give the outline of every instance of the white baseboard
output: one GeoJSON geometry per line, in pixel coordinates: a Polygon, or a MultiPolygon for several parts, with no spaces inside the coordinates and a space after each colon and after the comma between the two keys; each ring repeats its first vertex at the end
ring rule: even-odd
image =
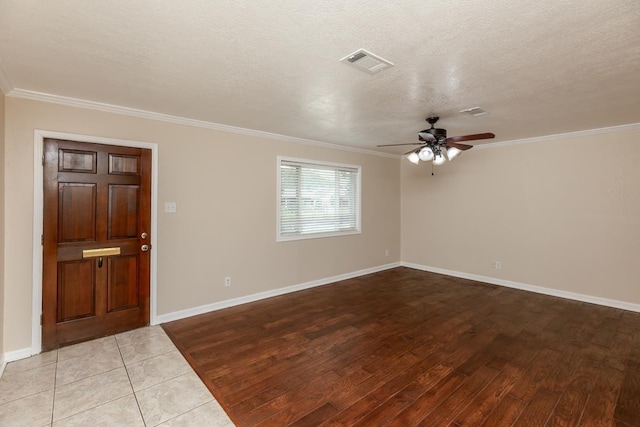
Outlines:
{"type": "Polygon", "coordinates": [[[201,306],[160,315],[156,317],[157,324],[165,323],[193,316],[260,300],[289,293],[324,285],[382,271],[401,266],[401,262],[396,262],[388,264],[322,279],[312,281],[300,284],[258,293],[247,296],[235,298],[201,306]]]}
{"type": "Polygon", "coordinates": [[[538,286],[484,276],[461,272],[434,267],[405,262],[401,262],[402,266],[435,273],[487,283],[537,293],[568,299],[636,312],[640,312],[640,305],[622,301],[598,297],[584,294],[576,293],[538,286]]]}
{"type": "Polygon", "coordinates": [[[18,360],[26,358],[32,356],[31,348],[27,348],[19,350],[3,353],[5,354],[0,354],[0,377],[1,377],[7,364],[7,363],[18,360]]]}
{"type": "MultiPolygon", "coordinates": [[[[396,262],[304,283],[227,300],[156,316],[156,324],[164,323],[260,300],[268,298],[341,281],[402,266],[415,269],[502,286],[537,293],[626,310],[640,313],[640,305],[622,301],[603,298],[589,295],[570,292],[495,278],[406,262],[396,262]]],[[[19,350],[0,354],[0,378],[7,363],[32,356],[31,348],[26,348],[19,350]]]]}
{"type": "Polygon", "coordinates": [[[18,360],[26,358],[32,356],[31,348],[26,348],[18,350],[9,352],[8,352],[4,354],[4,358],[6,362],[7,363],[18,360]]]}

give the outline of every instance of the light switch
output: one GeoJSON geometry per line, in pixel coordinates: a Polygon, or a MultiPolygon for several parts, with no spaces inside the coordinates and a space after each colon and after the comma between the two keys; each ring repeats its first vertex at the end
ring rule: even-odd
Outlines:
{"type": "Polygon", "coordinates": [[[176,202],[165,202],[164,212],[167,213],[176,213],[177,211],[177,206],[176,202]]]}

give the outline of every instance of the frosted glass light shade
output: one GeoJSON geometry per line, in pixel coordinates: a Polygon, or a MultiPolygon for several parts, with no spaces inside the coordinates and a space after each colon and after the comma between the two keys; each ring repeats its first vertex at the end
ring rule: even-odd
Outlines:
{"type": "Polygon", "coordinates": [[[449,159],[449,161],[453,160],[456,157],[463,151],[455,147],[449,147],[447,150],[447,156],[449,159]]]}
{"type": "Polygon", "coordinates": [[[413,152],[407,156],[407,158],[411,163],[418,164],[420,160],[419,156],[417,153],[413,152]]]}
{"type": "Polygon", "coordinates": [[[419,158],[424,161],[429,161],[433,159],[434,155],[432,150],[428,147],[423,147],[418,154],[419,158]]]}
{"type": "Polygon", "coordinates": [[[439,154],[436,154],[433,160],[433,164],[437,165],[441,165],[445,163],[446,159],[444,155],[441,153],[437,153],[439,154]]]}

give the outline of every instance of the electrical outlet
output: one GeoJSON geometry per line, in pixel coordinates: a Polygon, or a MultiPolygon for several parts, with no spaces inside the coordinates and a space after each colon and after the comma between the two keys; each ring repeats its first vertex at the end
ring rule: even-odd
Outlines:
{"type": "Polygon", "coordinates": [[[224,282],[225,287],[230,287],[231,285],[231,277],[227,276],[229,277],[225,277],[224,282]]]}
{"type": "Polygon", "coordinates": [[[386,249],[385,252],[385,257],[388,257],[390,252],[389,253],[389,249],[386,249]]]}
{"type": "Polygon", "coordinates": [[[496,267],[496,263],[495,261],[491,261],[490,266],[490,267],[495,269],[496,267]]]}
{"type": "Polygon", "coordinates": [[[501,268],[501,261],[495,261],[495,268],[498,270],[502,269],[501,268]]]}

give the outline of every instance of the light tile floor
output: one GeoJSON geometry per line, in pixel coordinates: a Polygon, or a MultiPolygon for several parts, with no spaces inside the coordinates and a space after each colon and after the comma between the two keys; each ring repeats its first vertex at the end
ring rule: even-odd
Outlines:
{"type": "Polygon", "coordinates": [[[58,427],[67,426],[234,426],[231,421],[170,340],[159,325],[139,329],[59,349],[8,364],[0,381],[0,426],[58,427]]]}

